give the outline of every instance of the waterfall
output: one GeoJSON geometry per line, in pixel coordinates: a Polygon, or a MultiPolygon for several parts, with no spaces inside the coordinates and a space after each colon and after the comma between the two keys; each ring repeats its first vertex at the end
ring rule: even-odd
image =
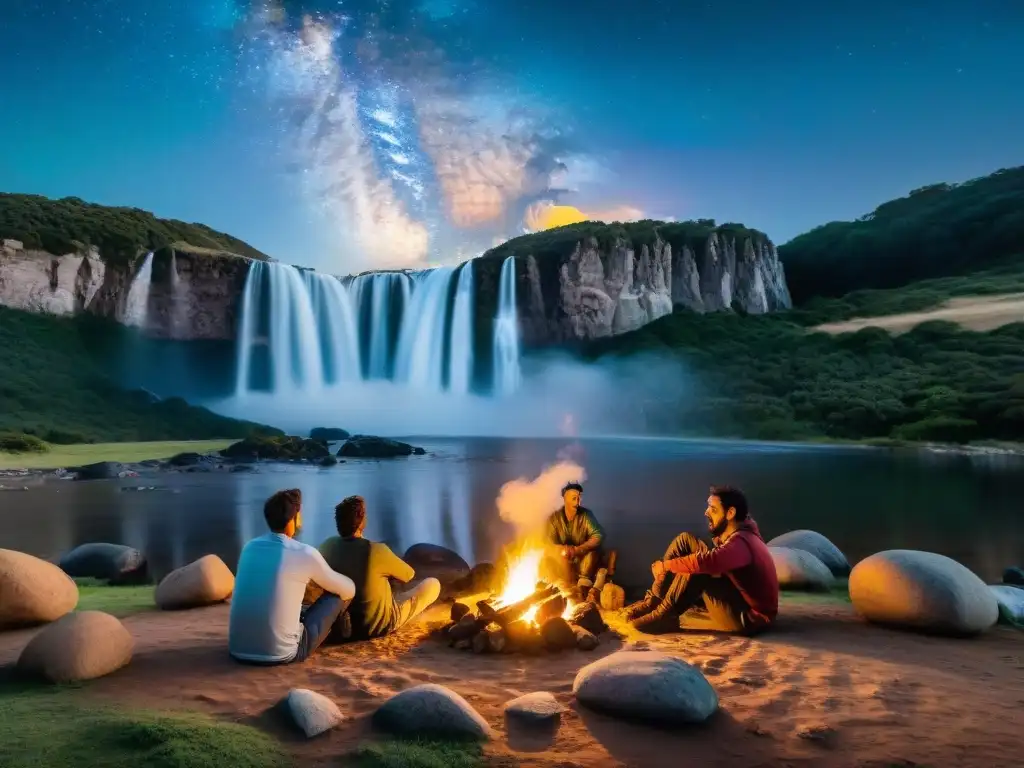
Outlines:
{"type": "MultiPolygon", "coordinates": [[[[322,391],[336,397],[336,388],[385,379],[420,392],[444,392],[465,397],[473,392],[475,297],[474,262],[467,262],[458,267],[440,267],[415,273],[395,272],[368,273],[346,281],[278,263],[252,261],[242,296],[237,337],[235,396],[269,388],[271,393],[312,395],[322,391]],[[254,348],[264,344],[269,355],[269,383],[265,374],[253,377],[254,348]]],[[[503,342],[503,382],[513,369],[511,389],[518,383],[518,340],[515,336],[514,286],[506,284],[507,262],[502,269],[501,296],[512,290],[512,299],[502,305],[505,319],[511,306],[512,347],[503,342]]]]}
{"type": "Polygon", "coordinates": [[[415,282],[408,311],[404,313],[398,342],[395,379],[419,388],[442,389],[444,336],[448,293],[454,269],[450,267],[439,267],[415,276],[415,282]]]}
{"type": "Polygon", "coordinates": [[[145,257],[140,268],[133,278],[126,299],[124,313],[124,324],[144,328],[147,320],[152,271],[153,253],[149,252],[145,257]]]}
{"type": "Polygon", "coordinates": [[[459,275],[455,295],[451,329],[449,358],[450,362],[449,387],[452,392],[458,394],[467,394],[470,390],[474,362],[473,347],[473,261],[468,261],[459,268],[459,275]]]}
{"type": "Polygon", "coordinates": [[[493,344],[494,372],[494,390],[501,394],[509,394],[517,390],[521,382],[520,361],[520,345],[516,296],[516,288],[515,259],[513,255],[504,260],[500,273],[498,310],[495,320],[493,344]]]}

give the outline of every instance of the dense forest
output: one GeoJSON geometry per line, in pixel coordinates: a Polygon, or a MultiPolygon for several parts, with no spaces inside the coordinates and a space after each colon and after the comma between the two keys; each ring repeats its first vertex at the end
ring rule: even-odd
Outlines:
{"type": "Polygon", "coordinates": [[[186,244],[194,247],[225,251],[265,261],[267,256],[243,241],[203,225],[159,218],[149,212],[136,208],[101,206],[72,197],[55,200],[39,195],[0,193],[0,238],[20,240],[26,248],[42,250],[57,255],[76,252],[83,246],[96,246],[103,258],[114,261],[130,261],[146,250],[155,252],[174,244],[186,244]]]}
{"type": "Polygon", "coordinates": [[[837,297],[861,289],[900,287],[921,280],[967,274],[981,270],[994,268],[1024,253],[1024,166],[1004,170],[960,184],[935,184],[912,191],[908,196],[879,205],[873,212],[853,222],[830,222],[798,237],[778,248],[793,299],[798,306],[814,297],[837,297]]]}

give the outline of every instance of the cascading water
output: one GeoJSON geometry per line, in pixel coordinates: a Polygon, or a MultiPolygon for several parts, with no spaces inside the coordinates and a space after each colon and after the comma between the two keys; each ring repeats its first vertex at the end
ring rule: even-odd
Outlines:
{"type": "Polygon", "coordinates": [[[133,278],[126,298],[124,312],[124,324],[142,327],[146,325],[150,292],[152,271],[153,253],[149,252],[145,257],[138,271],[133,278]]]}
{"type": "Polygon", "coordinates": [[[516,299],[516,280],[514,256],[509,256],[504,261],[500,272],[498,309],[495,321],[493,345],[494,373],[494,390],[501,394],[511,394],[519,388],[521,382],[519,326],[516,299]]]}
{"type": "Polygon", "coordinates": [[[474,302],[473,261],[458,267],[441,267],[417,273],[392,272],[368,273],[346,281],[277,263],[252,262],[242,296],[235,387],[236,398],[258,391],[280,394],[314,395],[320,391],[335,393],[334,387],[383,379],[418,392],[470,394],[473,388],[474,356],[473,344],[474,302]],[[255,349],[269,354],[268,376],[255,376],[255,349]]]}

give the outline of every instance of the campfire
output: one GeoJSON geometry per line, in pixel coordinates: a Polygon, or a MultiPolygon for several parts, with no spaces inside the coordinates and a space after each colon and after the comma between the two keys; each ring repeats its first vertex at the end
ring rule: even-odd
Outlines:
{"type": "Polygon", "coordinates": [[[478,602],[472,607],[463,602],[453,603],[450,622],[445,631],[450,645],[455,648],[483,653],[560,651],[572,648],[591,650],[599,644],[598,636],[607,629],[599,609],[600,594],[608,575],[605,569],[599,572],[593,588],[582,601],[567,584],[548,583],[541,578],[541,568],[544,552],[541,547],[526,547],[510,557],[500,591],[478,602]]]}

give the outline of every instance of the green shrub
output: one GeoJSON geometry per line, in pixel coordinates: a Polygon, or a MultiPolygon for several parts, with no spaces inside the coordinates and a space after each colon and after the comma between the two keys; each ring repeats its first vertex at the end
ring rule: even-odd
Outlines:
{"type": "Polygon", "coordinates": [[[47,443],[32,435],[19,432],[0,432],[0,452],[9,453],[45,453],[49,451],[50,447],[47,443]]]}

